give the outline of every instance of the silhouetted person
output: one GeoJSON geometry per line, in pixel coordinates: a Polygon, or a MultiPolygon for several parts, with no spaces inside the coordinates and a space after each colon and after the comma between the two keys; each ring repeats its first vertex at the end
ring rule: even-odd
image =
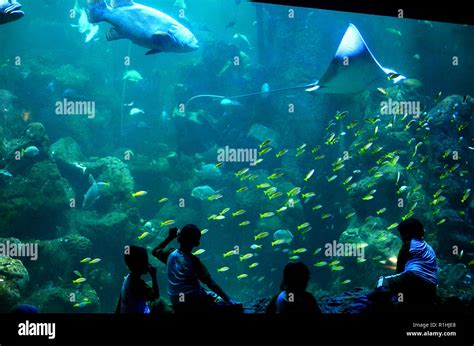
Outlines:
{"type": "Polygon", "coordinates": [[[273,298],[267,308],[267,313],[288,314],[321,314],[321,311],[314,296],[310,293],[306,291],[310,276],[309,270],[305,264],[301,262],[289,263],[285,266],[283,276],[283,281],[280,287],[282,291],[279,295],[273,298]]]}
{"type": "Polygon", "coordinates": [[[156,268],[150,265],[148,259],[148,255],[144,247],[131,246],[126,249],[124,256],[125,262],[130,271],[130,272],[125,278],[122,287],[119,301],[117,306],[116,313],[126,313],[147,314],[151,312],[151,304],[149,303],[159,299],[160,295],[156,277],[156,268]],[[141,278],[141,276],[146,274],[149,273],[152,281],[152,287],[149,287],[141,278]]]}
{"type": "Polygon", "coordinates": [[[383,286],[388,288],[395,294],[402,293],[403,302],[410,304],[432,304],[436,298],[437,276],[437,272],[436,255],[433,249],[424,240],[424,228],[420,221],[414,218],[411,218],[399,223],[398,228],[403,244],[398,254],[396,274],[384,277],[383,286]]]}
{"type": "Polygon", "coordinates": [[[217,305],[220,296],[226,304],[234,304],[230,297],[222,290],[212,278],[207,269],[197,256],[192,254],[192,249],[200,244],[201,233],[198,227],[191,224],[187,224],[179,232],[177,228],[170,228],[168,237],[153,250],[152,254],[167,265],[168,283],[168,293],[173,307],[177,313],[184,312],[207,311],[217,305]],[[165,249],[170,242],[176,238],[180,245],[179,249],[171,248],[165,249]],[[201,282],[207,286],[212,292],[207,291],[201,286],[201,282]]]}

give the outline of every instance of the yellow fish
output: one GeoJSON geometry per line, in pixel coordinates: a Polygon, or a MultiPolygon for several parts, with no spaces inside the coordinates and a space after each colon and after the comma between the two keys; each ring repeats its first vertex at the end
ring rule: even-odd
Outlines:
{"type": "Polygon", "coordinates": [[[225,272],[229,270],[230,268],[226,266],[222,267],[216,270],[219,272],[225,272]]]}
{"type": "Polygon", "coordinates": [[[261,156],[271,151],[273,149],[270,147],[266,147],[266,148],[258,152],[258,155],[261,156]]]}
{"type": "Polygon", "coordinates": [[[91,261],[92,259],[89,257],[83,259],[79,262],[82,263],[87,263],[91,261]]]}
{"type": "Polygon", "coordinates": [[[141,240],[147,237],[150,233],[148,232],[143,232],[139,237],[138,235],[138,239],[141,240]]]}
{"type": "Polygon", "coordinates": [[[388,229],[386,230],[390,230],[396,228],[398,225],[398,223],[394,223],[392,224],[386,228],[388,229]]]}
{"type": "Polygon", "coordinates": [[[342,266],[335,266],[331,267],[331,270],[334,271],[340,271],[344,269],[344,267],[342,266]]]}
{"type": "Polygon", "coordinates": [[[309,200],[311,198],[317,195],[313,192],[308,192],[303,194],[302,193],[302,198],[309,200]]]}
{"type": "Polygon", "coordinates": [[[284,241],[286,240],[280,239],[278,239],[274,241],[270,244],[273,246],[280,245],[286,242],[284,241]]]}
{"type": "Polygon", "coordinates": [[[210,195],[208,198],[209,201],[211,201],[219,199],[223,197],[223,195],[221,194],[212,194],[214,195],[210,195]]]}
{"type": "Polygon", "coordinates": [[[168,201],[168,198],[162,198],[157,202],[161,203],[165,203],[164,202],[168,201]]]}
{"type": "Polygon", "coordinates": [[[334,175],[328,178],[327,179],[328,182],[331,182],[335,180],[338,176],[336,175],[334,175]]]}
{"type": "Polygon", "coordinates": [[[270,201],[271,200],[278,197],[282,196],[284,194],[281,192],[275,192],[269,196],[270,201]]]}
{"type": "Polygon", "coordinates": [[[275,156],[278,158],[284,155],[288,152],[288,149],[283,149],[279,151],[275,156]]]}
{"type": "Polygon", "coordinates": [[[343,185],[347,185],[353,178],[353,176],[351,176],[347,178],[343,181],[343,185]]]}
{"type": "Polygon", "coordinates": [[[281,172],[279,173],[275,173],[271,174],[268,178],[267,176],[267,179],[272,180],[276,179],[284,175],[285,174],[281,172]]]}
{"type": "Polygon", "coordinates": [[[101,262],[101,259],[99,258],[97,258],[92,260],[88,263],[91,264],[95,264],[101,262]]]}
{"type": "Polygon", "coordinates": [[[249,259],[253,257],[253,254],[252,253],[248,253],[240,257],[240,261],[243,261],[249,259]]]}
{"type": "Polygon", "coordinates": [[[353,128],[358,125],[359,122],[356,120],[354,121],[348,125],[347,124],[346,129],[348,129],[348,130],[353,128]]]}
{"type": "Polygon", "coordinates": [[[280,208],[275,212],[280,213],[284,211],[287,210],[288,207],[284,206],[283,206],[280,208]]]}
{"type": "Polygon", "coordinates": [[[238,177],[248,172],[249,170],[249,168],[245,168],[240,170],[236,173],[235,172],[235,176],[238,177]]]}
{"type": "Polygon", "coordinates": [[[295,187],[288,192],[287,193],[288,197],[293,197],[297,195],[301,192],[301,188],[299,187],[295,187]]]}
{"type": "Polygon", "coordinates": [[[175,220],[167,220],[160,223],[161,228],[162,227],[172,225],[175,223],[175,220]]]}
{"type": "Polygon", "coordinates": [[[305,248],[299,248],[292,251],[293,254],[303,253],[307,251],[307,249],[305,248]]]}
{"type": "Polygon", "coordinates": [[[226,208],[224,209],[218,214],[222,215],[228,212],[229,210],[230,212],[230,208],[226,208]]]}
{"type": "Polygon", "coordinates": [[[86,279],[82,277],[79,278],[74,280],[73,281],[74,284],[78,284],[82,283],[86,281],[86,279]]]}
{"type": "Polygon", "coordinates": [[[241,193],[239,192],[243,192],[249,189],[247,188],[249,187],[244,187],[246,186],[242,187],[236,190],[236,192],[241,193]]]}
{"type": "Polygon", "coordinates": [[[235,250],[231,250],[223,254],[224,259],[225,258],[233,255],[237,255],[239,253],[235,250]]]}
{"type": "Polygon", "coordinates": [[[301,224],[298,226],[297,227],[298,230],[300,230],[309,226],[310,226],[310,223],[308,222],[304,222],[306,223],[301,224]]]}
{"type": "Polygon", "coordinates": [[[304,179],[304,181],[308,181],[312,176],[313,175],[315,170],[313,169],[309,171],[306,175],[304,179]]]}
{"type": "Polygon", "coordinates": [[[224,165],[224,162],[220,162],[216,164],[215,163],[214,168],[218,168],[224,165]]]}
{"type": "Polygon", "coordinates": [[[239,210],[233,213],[232,214],[233,217],[241,215],[245,213],[246,211],[242,209],[240,210],[239,210]]]}
{"type": "Polygon", "coordinates": [[[269,232],[262,232],[260,233],[255,236],[254,237],[255,240],[262,239],[269,236],[269,232]]]}
{"type": "Polygon", "coordinates": [[[260,264],[257,262],[255,262],[251,264],[250,263],[249,268],[254,268],[258,266],[260,264]]]}
{"type": "Polygon", "coordinates": [[[267,183],[263,183],[261,184],[260,184],[256,186],[258,189],[269,188],[271,185],[267,183]]]}
{"type": "Polygon", "coordinates": [[[261,149],[266,146],[270,144],[272,140],[271,139],[267,139],[265,140],[261,143],[259,144],[259,148],[261,149]]]}
{"type": "Polygon", "coordinates": [[[240,223],[239,224],[240,227],[246,226],[250,224],[251,222],[247,220],[245,221],[244,221],[240,223]]]}
{"type": "Polygon", "coordinates": [[[246,274],[241,274],[237,276],[237,279],[240,280],[248,277],[248,275],[246,274]]]}
{"type": "Polygon", "coordinates": [[[352,212],[348,214],[345,216],[345,219],[349,219],[355,215],[357,214],[354,212],[352,212]]]}
{"type": "Polygon", "coordinates": [[[147,192],[145,191],[140,191],[133,193],[131,196],[135,198],[136,197],[141,197],[147,195],[147,192]]]}
{"type": "Polygon", "coordinates": [[[469,197],[471,192],[471,189],[469,188],[465,190],[463,196],[461,200],[461,203],[465,203],[469,197]]]}
{"type": "Polygon", "coordinates": [[[276,214],[273,212],[266,212],[261,214],[260,213],[260,218],[268,218],[273,216],[276,214]]]}
{"type": "Polygon", "coordinates": [[[327,265],[327,262],[323,261],[318,261],[320,262],[317,262],[313,265],[316,267],[321,267],[327,265]]]}
{"type": "Polygon", "coordinates": [[[347,111],[343,111],[345,112],[338,112],[335,117],[336,120],[339,120],[343,118],[350,112],[347,111]]]}
{"type": "Polygon", "coordinates": [[[320,160],[325,158],[325,155],[320,155],[318,156],[317,156],[313,159],[316,160],[320,160]]]}
{"type": "Polygon", "coordinates": [[[192,254],[196,256],[202,254],[207,250],[204,249],[199,249],[194,252],[192,254]]]}

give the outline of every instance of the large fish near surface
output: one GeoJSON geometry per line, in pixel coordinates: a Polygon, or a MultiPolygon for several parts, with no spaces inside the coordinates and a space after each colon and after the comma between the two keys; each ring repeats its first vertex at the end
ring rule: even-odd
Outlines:
{"type": "Polygon", "coordinates": [[[108,41],[123,39],[128,39],[138,45],[149,49],[146,55],[155,54],[161,52],[173,52],[182,53],[195,51],[199,48],[197,40],[189,30],[171,17],[153,8],[138,4],[130,0],[112,0],[110,4],[103,0],[88,0],[88,15],[90,23],[96,23],[104,21],[114,25],[108,31],[106,36],[108,41]]]}
{"type": "Polygon", "coordinates": [[[0,24],[3,24],[17,20],[23,17],[24,13],[21,9],[22,5],[15,0],[0,0],[0,24]]]}

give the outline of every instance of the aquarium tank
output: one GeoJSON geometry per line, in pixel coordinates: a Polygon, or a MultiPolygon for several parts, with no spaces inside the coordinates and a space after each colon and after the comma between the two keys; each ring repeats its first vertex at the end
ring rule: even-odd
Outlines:
{"type": "MultiPolygon", "coordinates": [[[[473,299],[474,237],[473,217],[474,91],[474,27],[467,25],[233,0],[141,0],[139,5],[126,0],[18,0],[22,4],[0,0],[0,313],[7,313],[20,303],[35,307],[42,313],[114,313],[128,269],[123,256],[132,244],[146,249],[150,265],[154,267],[163,305],[170,306],[167,266],[157,259],[155,248],[167,238],[171,229],[196,224],[202,237],[189,252],[203,264],[215,283],[248,313],[264,312],[271,297],[279,294],[286,264],[303,262],[311,274],[306,290],[314,296],[322,312],[352,312],[349,300],[373,290],[381,276],[395,275],[402,241],[397,226],[405,220],[416,218],[424,225],[424,239],[436,254],[438,299],[473,299]]],[[[166,246],[179,247],[175,239],[166,246]]],[[[151,277],[146,273],[142,277],[147,283],[151,277]]]]}

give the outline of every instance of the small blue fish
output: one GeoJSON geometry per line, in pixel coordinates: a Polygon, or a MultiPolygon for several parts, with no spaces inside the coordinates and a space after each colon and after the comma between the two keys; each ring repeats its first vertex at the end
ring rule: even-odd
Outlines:
{"type": "Polygon", "coordinates": [[[21,154],[22,157],[34,157],[38,155],[39,153],[39,149],[35,146],[30,146],[25,149],[22,149],[21,154]]]}

